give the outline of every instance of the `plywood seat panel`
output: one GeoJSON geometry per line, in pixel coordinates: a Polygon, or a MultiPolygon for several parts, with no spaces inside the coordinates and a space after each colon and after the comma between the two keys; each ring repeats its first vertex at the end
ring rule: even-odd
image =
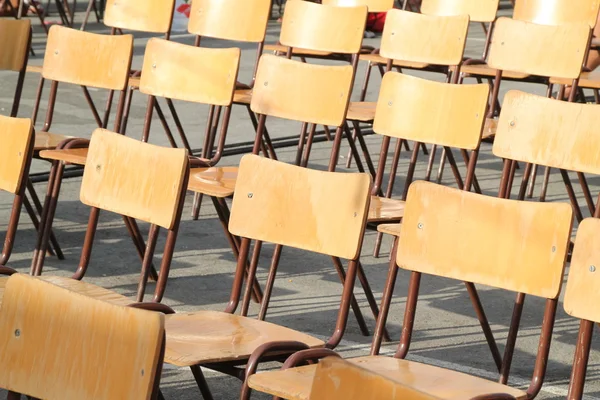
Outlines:
{"type": "Polygon", "coordinates": [[[376,196],[372,196],[371,199],[368,217],[368,222],[373,222],[398,221],[403,217],[405,205],[404,201],[396,199],[392,199],[376,196]]]}

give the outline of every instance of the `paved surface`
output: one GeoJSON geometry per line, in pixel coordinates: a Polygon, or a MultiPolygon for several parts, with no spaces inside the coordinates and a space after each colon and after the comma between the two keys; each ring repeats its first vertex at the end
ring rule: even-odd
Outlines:
{"type": "MultiPolygon", "coordinates": [[[[414,338],[409,358],[495,379],[494,366],[463,285],[458,282],[425,277],[422,286],[414,338]]],[[[179,311],[207,309],[222,310],[228,297],[235,262],[212,207],[207,203],[198,222],[190,219],[191,196],[188,195],[165,301],[179,311]]],[[[327,258],[285,248],[269,313],[268,320],[323,337],[331,333],[341,290],[335,271],[327,258]]],[[[90,267],[86,280],[128,295],[134,295],[140,265],[119,216],[103,213],[90,267]]],[[[54,226],[67,259],[62,261],[49,257],[44,271],[49,274],[68,275],[76,268],[89,210],[78,201],[80,179],[65,180],[54,226]]],[[[563,313],[561,304],[557,318],[547,376],[540,398],[565,398],[579,323],[563,313]]],[[[542,299],[527,298],[510,383],[518,387],[527,387],[532,372],[543,308],[542,299]]],[[[53,131],[87,138],[95,127],[79,88],[65,86],[60,88],[53,131]]],[[[506,338],[514,295],[481,286],[481,298],[500,343],[506,338]]],[[[372,231],[366,234],[362,259],[371,284],[378,299],[384,286],[388,263],[389,237],[384,241],[382,258],[371,257],[375,235],[372,231]]],[[[161,385],[167,398],[191,399],[200,396],[189,370],[166,367],[161,385]]],[[[10,265],[24,272],[28,270],[36,235],[27,215],[23,215],[10,265]]],[[[491,154],[490,144],[483,144],[477,175],[485,194],[496,195],[502,163],[491,154]]],[[[200,146],[207,108],[191,104],[175,103],[195,148],[200,146]]],[[[344,338],[338,349],[344,357],[367,355],[371,338],[362,336],[352,314],[344,338]]],[[[409,274],[400,271],[388,327],[395,341],[399,337],[409,274]]],[[[228,143],[246,142],[254,138],[252,127],[243,108],[235,108],[229,130],[228,143]]],[[[237,399],[239,386],[236,380],[217,373],[207,372],[208,381],[217,399],[237,399]]],[[[140,138],[146,101],[143,95],[136,93],[127,135],[140,138]]],[[[600,397],[600,354],[595,352],[591,355],[587,391],[589,398],[600,397]]],[[[0,73],[0,111],[7,114],[12,96],[13,75],[0,73]]],[[[27,75],[20,116],[30,115],[38,79],[36,75],[27,75]]],[[[299,124],[269,119],[268,126],[274,138],[298,134],[299,124]]],[[[309,164],[313,168],[326,168],[331,143],[324,142],[316,144],[309,164]]],[[[480,25],[472,24],[467,56],[479,56],[483,47],[484,37],[480,25]]],[[[249,81],[255,54],[252,46],[242,45],[243,54],[240,81],[249,81]]],[[[568,201],[557,174],[552,174],[548,201],[568,201]]],[[[41,65],[45,39],[40,27],[35,25],[34,48],[37,54],[30,62],[41,65]]],[[[0,220],[5,230],[12,199],[3,192],[0,196],[0,220]]],[[[141,65],[147,35],[136,35],[134,68],[141,65]]],[[[267,246],[263,251],[259,279],[264,282],[272,248],[267,246]]],[[[375,327],[362,291],[357,287],[357,296],[370,327],[375,327]]],[[[154,124],[150,142],[166,145],[166,140],[159,124],[154,124]]],[[[506,84],[502,91],[516,87],[542,94],[545,90],[541,86],[506,84]]],[[[279,159],[290,162],[296,153],[292,147],[278,150],[279,159]]],[[[268,28],[268,42],[276,41],[280,25],[273,21],[268,28]]],[[[378,154],[380,138],[371,135],[366,139],[374,155],[378,154]]],[[[380,78],[375,76],[371,85],[370,99],[375,100],[380,78]]],[[[238,155],[223,158],[222,165],[234,165],[240,160],[238,155]]],[[[175,34],[173,39],[186,43],[193,42],[189,35],[175,34]]],[[[399,177],[405,173],[408,162],[406,155],[401,159],[399,177]]],[[[47,170],[48,164],[36,161],[33,168],[37,172],[47,170]]],[[[106,32],[105,27],[90,23],[90,31],[106,32]]],[[[397,342],[384,346],[384,353],[393,353],[397,342]]],[[[420,162],[416,177],[424,176],[424,162],[420,162]]],[[[103,93],[93,92],[96,102],[104,101],[103,93]]],[[[402,179],[397,182],[395,195],[401,195],[402,179]]],[[[446,173],[444,183],[452,186],[451,173],[446,173]]],[[[593,189],[598,190],[600,181],[590,178],[593,189]]],[[[35,185],[39,193],[45,193],[44,183],[35,185]]],[[[223,45],[207,39],[203,44],[213,46],[223,45]]],[[[364,75],[361,64],[357,86],[364,75]]],[[[364,41],[376,45],[377,39],[364,41]]],[[[252,315],[258,311],[253,304],[252,315]]]]}

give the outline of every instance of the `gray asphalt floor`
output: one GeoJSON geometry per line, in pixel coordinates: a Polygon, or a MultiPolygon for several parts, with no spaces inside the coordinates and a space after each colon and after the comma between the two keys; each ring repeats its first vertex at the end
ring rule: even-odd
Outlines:
{"type": "MultiPolygon", "coordinates": [[[[492,379],[498,379],[494,364],[463,283],[426,276],[422,282],[414,336],[409,359],[446,367],[492,379]]],[[[235,261],[210,202],[203,203],[200,220],[194,221],[190,217],[192,197],[191,193],[187,198],[164,302],[178,311],[223,310],[231,287],[235,261]]],[[[332,333],[342,286],[329,258],[285,248],[283,255],[267,320],[325,338],[332,333]]],[[[132,296],[136,289],[140,265],[119,215],[101,213],[99,228],[86,281],[132,296]]],[[[80,177],[64,180],[54,225],[55,231],[66,257],[62,262],[51,256],[46,259],[45,273],[68,276],[76,269],[90,209],[79,202],[80,177]]],[[[555,327],[546,381],[538,398],[557,399],[566,397],[579,323],[564,313],[561,301],[555,327]]],[[[515,387],[526,388],[531,378],[542,319],[543,299],[529,297],[526,302],[510,382],[515,387]]],[[[52,131],[82,137],[89,137],[96,126],[78,86],[61,85],[52,131]]],[[[512,311],[515,294],[481,286],[479,292],[502,352],[512,311]]],[[[385,284],[391,240],[385,237],[380,258],[372,257],[375,232],[367,231],[361,259],[378,301],[385,284]]],[[[162,386],[166,399],[197,399],[200,395],[189,370],[167,366],[163,373],[162,386]]],[[[408,273],[400,270],[388,325],[394,342],[384,344],[383,353],[392,355],[399,339],[408,284],[408,273]]],[[[36,237],[35,230],[27,215],[23,213],[10,266],[28,272],[36,237]]],[[[476,173],[483,191],[487,195],[497,195],[502,162],[491,154],[491,145],[483,143],[476,173]]],[[[208,108],[189,103],[174,102],[194,148],[200,148],[208,108]]],[[[352,313],[344,339],[337,350],[345,357],[367,355],[372,337],[362,336],[352,313]]],[[[245,109],[235,106],[226,143],[231,144],[253,141],[254,132],[245,109]]],[[[238,380],[206,370],[208,382],[216,399],[236,399],[240,395],[238,380]]],[[[250,81],[255,57],[255,46],[205,39],[203,46],[240,46],[243,50],[239,81],[250,81]]],[[[135,92],[127,134],[133,138],[141,137],[146,101],[145,95],[135,92]]],[[[591,355],[586,388],[586,398],[600,398],[600,352],[594,350],[591,355]]],[[[2,71],[0,75],[0,113],[9,114],[16,75],[2,71]]],[[[22,97],[20,116],[31,116],[39,76],[28,73],[22,97]]],[[[270,118],[267,122],[269,131],[274,139],[297,135],[301,124],[270,118]]],[[[466,56],[480,57],[485,37],[480,24],[471,24],[466,56]]],[[[326,169],[332,143],[324,141],[315,144],[310,161],[310,168],[326,169]]],[[[29,63],[42,65],[46,37],[37,21],[33,18],[34,28],[33,48],[36,53],[29,63]]],[[[552,173],[547,201],[569,202],[559,174],[552,173]]],[[[5,231],[12,202],[11,196],[0,192],[0,232],[5,231]]],[[[145,44],[152,35],[135,34],[134,68],[141,67],[145,44]]],[[[505,83],[500,94],[514,88],[539,94],[545,94],[545,88],[539,85],[516,83],[505,83]]],[[[401,158],[394,197],[400,196],[408,163],[408,153],[401,158]]],[[[356,295],[371,331],[375,324],[362,290],[357,286],[356,295]]],[[[273,247],[266,246],[262,253],[258,277],[263,284],[273,247]]],[[[152,144],[169,145],[157,120],[149,137],[152,144]]],[[[370,135],[365,138],[375,160],[378,156],[381,137],[370,135]]],[[[375,102],[381,78],[374,72],[367,99],[375,102]]],[[[272,43],[278,39],[280,25],[273,19],[269,24],[267,42],[272,43]]],[[[295,147],[277,149],[278,158],[291,163],[295,156],[295,147]]],[[[176,32],[172,39],[190,45],[194,39],[186,33],[176,32]]],[[[225,156],[219,165],[237,165],[241,155],[225,156]]],[[[108,29],[92,20],[87,30],[99,33],[108,33],[108,29]]],[[[415,174],[417,179],[424,177],[426,158],[422,155],[415,174]]],[[[31,172],[48,171],[48,163],[35,160],[31,172]]],[[[47,86],[36,128],[41,129],[48,90],[47,86]]],[[[592,192],[600,190],[600,179],[589,176],[592,192]]],[[[339,169],[344,172],[348,148],[344,144],[339,169]]],[[[445,185],[456,186],[450,171],[446,171],[443,181],[445,185]]],[[[107,94],[93,90],[92,96],[99,105],[107,94]]],[[[361,84],[365,66],[360,64],[355,88],[361,84]]],[[[440,75],[406,72],[441,81],[440,75]]],[[[46,183],[34,185],[41,196],[46,191],[46,183]]],[[[379,39],[365,39],[365,44],[377,46],[379,39]]],[[[256,315],[258,308],[252,303],[250,315],[256,315]]],[[[600,348],[597,334],[592,348],[600,348]]],[[[76,25],[84,15],[81,9],[77,16],[76,25]]],[[[148,225],[141,224],[142,232],[147,233],[148,225]]],[[[504,8],[501,13],[510,15],[510,10],[504,8]]],[[[255,393],[254,398],[269,398],[255,393]]]]}

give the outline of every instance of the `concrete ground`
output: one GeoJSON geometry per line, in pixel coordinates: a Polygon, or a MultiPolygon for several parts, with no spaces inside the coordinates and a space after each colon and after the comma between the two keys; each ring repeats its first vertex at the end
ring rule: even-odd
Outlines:
{"type": "MultiPolygon", "coordinates": [[[[423,277],[414,337],[409,358],[493,379],[497,378],[492,360],[464,286],[460,282],[423,277]]],[[[190,218],[192,196],[188,195],[164,303],[179,311],[222,310],[228,298],[235,261],[212,207],[207,201],[197,222],[190,218]]],[[[342,287],[328,258],[285,248],[267,320],[325,338],[331,335],[342,287]]],[[[127,295],[135,294],[140,263],[119,217],[105,212],[101,216],[91,266],[85,280],[127,295]]],[[[80,178],[64,181],[54,228],[67,259],[63,261],[47,257],[45,274],[69,275],[74,271],[80,254],[89,210],[78,201],[80,178]]],[[[579,323],[564,313],[561,302],[556,322],[546,382],[539,397],[544,399],[565,398],[579,323]]],[[[526,303],[510,381],[514,387],[526,388],[531,378],[543,311],[543,300],[529,297],[526,303]]],[[[78,87],[61,85],[52,131],[89,138],[95,125],[78,87]]],[[[481,286],[481,297],[499,343],[506,338],[515,294],[481,286]]],[[[372,256],[375,233],[368,231],[361,258],[376,296],[380,298],[387,272],[390,238],[385,238],[380,259],[372,256]]],[[[163,374],[162,387],[166,398],[192,399],[200,396],[190,371],[167,366],[163,374]]],[[[28,272],[36,235],[28,216],[23,214],[10,266],[28,272]]],[[[500,177],[501,161],[493,156],[490,144],[483,144],[476,174],[485,194],[496,195],[500,177]]],[[[388,327],[395,342],[385,344],[384,353],[393,354],[400,333],[409,275],[400,271],[388,327]]],[[[207,107],[175,102],[194,148],[200,147],[207,107]]],[[[345,357],[368,355],[371,337],[361,336],[355,318],[351,314],[344,339],[337,350],[345,357]]],[[[227,140],[229,144],[252,141],[255,136],[245,109],[235,107],[227,140]]],[[[217,399],[236,399],[239,394],[239,384],[235,379],[206,370],[208,382],[217,399]]],[[[600,398],[600,352],[594,351],[591,356],[586,389],[587,398],[600,398]]],[[[143,95],[135,93],[127,135],[140,138],[146,102],[143,95]]],[[[10,108],[15,74],[0,73],[0,112],[7,114],[10,108]]],[[[38,77],[28,73],[22,98],[21,116],[31,115],[38,77]]],[[[267,125],[274,139],[298,134],[300,125],[270,118],[267,125]]],[[[472,24],[466,55],[473,57],[480,56],[484,43],[484,35],[480,25],[472,24]]],[[[246,44],[225,43],[243,47],[240,81],[249,81],[253,69],[254,47],[246,44]]],[[[309,167],[323,169],[327,166],[331,143],[322,142],[315,145],[309,167]]],[[[33,64],[41,64],[46,38],[34,19],[34,57],[29,61],[33,64]]],[[[559,176],[553,173],[547,201],[569,201],[559,176]]],[[[141,66],[145,43],[150,35],[136,34],[134,68],[141,66]]],[[[11,207],[11,196],[0,193],[0,220],[4,231],[11,207]]],[[[406,153],[401,160],[394,196],[400,196],[408,161],[406,153]]],[[[356,294],[371,330],[375,324],[361,289],[357,286],[356,294]]],[[[264,282],[272,249],[269,245],[263,251],[258,279],[264,282]]],[[[514,88],[544,94],[542,86],[506,83],[501,92],[514,88]]],[[[151,132],[151,142],[163,145],[168,143],[157,120],[151,132]]],[[[288,146],[277,150],[279,159],[291,162],[296,150],[288,146]]],[[[377,156],[381,138],[372,134],[366,139],[373,156],[377,156]]],[[[277,41],[280,25],[270,21],[267,42],[277,41]]],[[[374,74],[368,98],[376,101],[380,79],[374,74]]],[[[189,44],[194,40],[189,34],[175,33],[172,39],[189,44]]],[[[43,172],[49,168],[46,162],[34,161],[33,172],[43,172]]],[[[236,165],[240,155],[224,157],[221,165],[236,165]]],[[[89,31],[106,33],[107,29],[100,24],[90,23],[89,31]]],[[[424,176],[425,160],[422,156],[416,175],[417,179],[424,176]]],[[[600,190],[600,180],[589,177],[592,190],[600,190]]],[[[223,46],[216,40],[204,40],[204,46],[223,46]]],[[[451,174],[447,172],[443,183],[455,186],[451,174]]],[[[364,66],[361,62],[356,87],[362,82],[364,66]]],[[[105,93],[93,91],[96,102],[103,101],[105,93]]],[[[45,193],[45,182],[35,186],[39,194],[45,193]]],[[[365,40],[366,44],[378,45],[378,38],[365,40]]],[[[36,128],[41,129],[44,106],[36,128]]],[[[339,169],[344,170],[345,158],[340,161],[339,169]]],[[[257,307],[252,305],[251,314],[256,315],[257,307]]],[[[510,10],[502,9],[502,14],[510,14],[510,10]]],[[[347,146],[340,153],[346,157],[347,146]]],[[[267,398],[256,393],[254,398],[267,398]]],[[[433,80],[440,76],[428,75],[433,80]]]]}

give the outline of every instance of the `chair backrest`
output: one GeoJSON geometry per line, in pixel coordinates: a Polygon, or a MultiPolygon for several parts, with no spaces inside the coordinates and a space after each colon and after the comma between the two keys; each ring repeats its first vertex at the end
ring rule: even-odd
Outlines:
{"type": "MultiPolygon", "coordinates": [[[[266,54],[261,57],[259,62],[256,80],[251,101],[251,107],[254,112],[271,116],[311,123],[332,126],[340,126],[345,118],[347,110],[353,77],[353,69],[351,65],[336,66],[311,64],[272,55],[266,54]]],[[[288,4],[298,3],[302,1],[292,1],[288,4]]]]}
{"type": "Polygon", "coordinates": [[[410,187],[404,214],[396,262],[399,267],[413,271],[474,283],[555,300],[560,291],[572,225],[572,207],[565,203],[525,202],[486,196],[425,182],[415,182],[410,187]]]}
{"type": "Polygon", "coordinates": [[[423,14],[440,16],[469,15],[471,22],[480,22],[487,23],[492,22],[496,19],[496,15],[499,4],[499,0],[423,0],[421,6],[421,11],[423,14]]]}
{"type": "Polygon", "coordinates": [[[157,373],[162,348],[164,344],[164,316],[158,313],[115,305],[79,294],[33,277],[22,274],[16,274],[7,280],[0,310],[0,387],[36,398],[55,400],[69,398],[92,399],[149,399],[155,386],[155,381],[160,379],[157,373]]]}
{"type": "Polygon", "coordinates": [[[471,150],[478,148],[485,117],[490,87],[486,84],[458,85],[431,81],[395,72],[387,72],[383,78],[377,104],[373,128],[374,132],[384,135],[414,141],[471,150]]]}
{"type": "Polygon", "coordinates": [[[433,400],[438,398],[431,395],[420,392],[393,379],[363,368],[356,364],[336,357],[328,357],[320,361],[316,369],[309,400],[321,400],[325,399],[336,400],[377,400],[381,399],[394,400],[433,400]]]}
{"type": "Polygon", "coordinates": [[[259,240],[349,259],[355,259],[359,256],[370,198],[371,179],[368,174],[356,173],[338,173],[318,171],[271,160],[254,155],[246,155],[241,160],[231,212],[229,229],[232,234],[245,238],[259,240]]]}
{"type": "Polygon", "coordinates": [[[9,70],[19,72],[23,70],[25,66],[29,49],[30,38],[31,34],[31,22],[27,19],[15,20],[8,18],[2,18],[0,21],[0,37],[4,39],[2,46],[2,50],[0,53],[0,70],[9,70]]]}
{"type": "Polygon", "coordinates": [[[227,106],[231,104],[236,83],[240,59],[240,48],[216,49],[190,46],[157,38],[153,38],[148,41],[145,52],[140,83],[140,91],[145,94],[173,99],[216,105],[227,106]]]}
{"type": "Polygon", "coordinates": [[[271,5],[271,0],[193,0],[188,27],[188,31],[195,35],[235,41],[260,43],[264,41],[271,5]]]}
{"type": "Polygon", "coordinates": [[[91,33],[60,26],[52,26],[49,33],[42,73],[43,77],[50,80],[112,90],[124,90],[127,85],[133,49],[133,35],[103,35],[91,33]]]}
{"type": "Polygon", "coordinates": [[[0,139],[2,144],[0,146],[0,160],[2,160],[2,166],[0,169],[0,189],[15,194],[19,193],[23,186],[26,177],[25,172],[30,163],[33,152],[34,132],[32,123],[30,119],[13,118],[4,116],[0,116],[0,139]]]}
{"type": "Polygon", "coordinates": [[[579,77],[587,51],[591,30],[587,23],[578,23],[555,26],[543,25],[502,17],[496,21],[491,44],[488,63],[491,68],[502,70],[507,70],[540,76],[573,79],[579,77]]]}
{"type": "Polygon", "coordinates": [[[578,227],[576,239],[570,266],[564,301],[564,309],[570,315],[577,318],[595,322],[600,322],[600,312],[595,301],[600,293],[600,281],[598,278],[600,263],[600,250],[597,244],[600,233],[600,219],[596,218],[587,218],[582,221],[578,227]]]}
{"type": "Polygon", "coordinates": [[[171,230],[176,222],[181,198],[185,194],[184,180],[189,170],[188,152],[184,149],[167,148],[146,143],[116,133],[98,128],[92,135],[81,187],[80,198],[84,204],[124,215],[166,228],[171,230]]]}
{"type": "Polygon", "coordinates": [[[492,151],[497,157],[572,171],[600,174],[600,155],[597,150],[600,145],[600,136],[598,132],[600,124],[600,106],[566,102],[513,90],[505,95],[492,151]]]}
{"type": "Polygon", "coordinates": [[[322,0],[321,3],[325,5],[338,6],[350,7],[363,6],[367,6],[370,13],[381,12],[386,12],[394,7],[394,0],[322,0]]]}
{"type": "Polygon", "coordinates": [[[345,7],[319,4],[307,1],[300,1],[294,0],[287,3],[282,23],[279,41],[283,45],[288,47],[346,54],[358,54],[361,48],[368,11],[367,6],[345,7]]]}
{"type": "Polygon", "coordinates": [[[170,32],[175,4],[175,0],[106,0],[106,5],[104,17],[104,24],[110,27],[143,32],[168,34],[170,32]]]}
{"type": "Polygon", "coordinates": [[[384,58],[448,66],[458,65],[462,62],[466,41],[469,23],[469,15],[442,16],[427,15],[396,9],[388,11],[382,37],[380,53],[384,58]]]}
{"type": "Polygon", "coordinates": [[[600,0],[578,0],[575,5],[572,0],[517,0],[514,9],[513,18],[519,20],[548,25],[557,25],[573,23],[587,23],[591,28],[595,28],[600,5],[600,0]]]}

